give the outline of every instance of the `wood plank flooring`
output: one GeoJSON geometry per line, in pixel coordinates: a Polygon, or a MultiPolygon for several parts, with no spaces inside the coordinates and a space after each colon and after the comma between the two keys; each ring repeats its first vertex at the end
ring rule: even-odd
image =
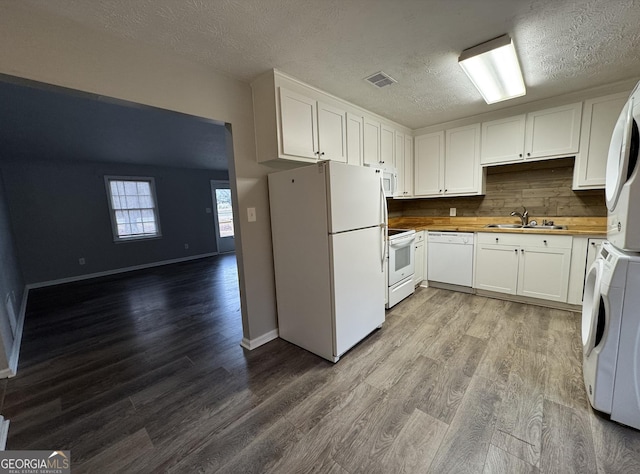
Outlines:
{"type": "Polygon", "coordinates": [[[582,382],[579,314],[424,287],[388,312],[385,324],[347,354],[335,365],[279,339],[250,352],[238,346],[242,336],[235,256],[228,255],[32,291],[29,298],[18,376],[1,382],[0,412],[11,421],[7,449],[71,449],[73,472],[123,472],[336,473],[623,473],[640,472],[640,432],[599,417],[590,410],[582,382]]]}

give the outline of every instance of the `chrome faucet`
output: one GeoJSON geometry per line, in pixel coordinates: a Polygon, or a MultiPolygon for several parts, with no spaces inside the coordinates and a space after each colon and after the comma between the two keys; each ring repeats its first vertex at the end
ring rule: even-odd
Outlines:
{"type": "Polygon", "coordinates": [[[527,208],[523,206],[523,213],[517,212],[515,211],[511,212],[510,216],[516,216],[520,218],[523,226],[528,225],[529,219],[527,208]]]}

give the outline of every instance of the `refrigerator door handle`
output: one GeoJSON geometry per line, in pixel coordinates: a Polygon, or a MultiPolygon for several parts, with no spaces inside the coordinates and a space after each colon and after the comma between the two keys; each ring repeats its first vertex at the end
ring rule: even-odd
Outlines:
{"type": "Polygon", "coordinates": [[[388,215],[384,185],[382,177],[380,179],[380,201],[383,221],[380,225],[381,231],[381,271],[384,272],[385,262],[385,258],[387,239],[388,215]]]}

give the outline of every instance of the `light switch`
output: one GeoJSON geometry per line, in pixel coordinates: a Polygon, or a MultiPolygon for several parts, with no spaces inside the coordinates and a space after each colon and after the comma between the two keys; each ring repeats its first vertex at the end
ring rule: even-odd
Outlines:
{"type": "Polygon", "coordinates": [[[450,216],[456,216],[456,212],[457,212],[456,208],[452,207],[451,209],[450,207],[450,216]]]}
{"type": "Polygon", "coordinates": [[[253,207],[249,208],[247,208],[248,220],[250,222],[255,222],[256,220],[256,209],[253,207]]]}

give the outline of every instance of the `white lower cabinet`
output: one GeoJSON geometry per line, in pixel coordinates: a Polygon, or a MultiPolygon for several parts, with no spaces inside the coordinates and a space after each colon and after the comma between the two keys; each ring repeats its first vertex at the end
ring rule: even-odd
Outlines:
{"type": "Polygon", "coordinates": [[[425,250],[424,231],[416,231],[415,250],[415,264],[414,283],[417,287],[424,279],[425,269],[424,265],[425,255],[425,250]]]}
{"type": "Polygon", "coordinates": [[[572,236],[534,234],[479,233],[476,250],[475,285],[477,289],[566,303],[569,285],[569,274],[571,263],[572,236]]]}
{"type": "Polygon", "coordinates": [[[569,286],[568,303],[576,305],[582,304],[584,289],[584,284],[587,272],[599,253],[602,242],[606,239],[598,238],[591,238],[584,236],[576,236],[573,240],[571,268],[569,278],[569,286]]]}

